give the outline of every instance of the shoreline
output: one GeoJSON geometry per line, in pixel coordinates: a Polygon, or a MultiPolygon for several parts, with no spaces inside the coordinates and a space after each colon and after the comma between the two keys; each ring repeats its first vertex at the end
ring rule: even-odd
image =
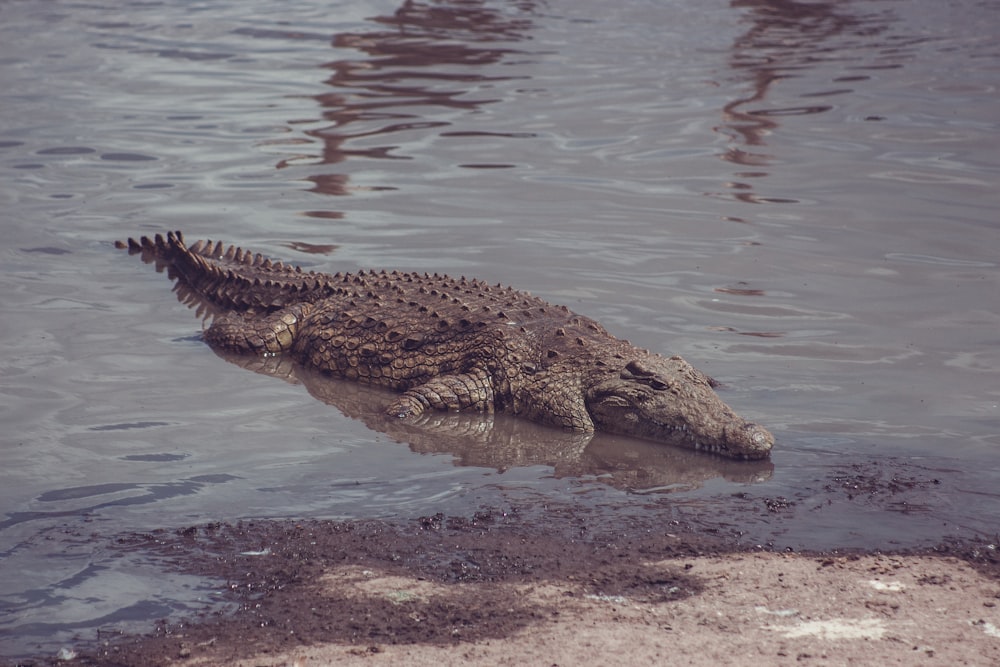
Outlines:
{"type": "Polygon", "coordinates": [[[262,520],[125,534],[116,539],[117,549],[147,554],[166,569],[217,580],[231,606],[189,619],[160,622],[152,633],[82,643],[68,659],[38,655],[4,664],[43,665],[374,665],[403,662],[408,665],[581,664],[646,664],[667,659],[690,665],[818,664],[1000,664],[1000,558],[993,544],[956,541],[921,549],[881,551],[774,552],[743,545],[653,517],[619,526],[577,508],[552,512],[548,519],[485,508],[470,517],[426,516],[411,520],[262,520]]]}

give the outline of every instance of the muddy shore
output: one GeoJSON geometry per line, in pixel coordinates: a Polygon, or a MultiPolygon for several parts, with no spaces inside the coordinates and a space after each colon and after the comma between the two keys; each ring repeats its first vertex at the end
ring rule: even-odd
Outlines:
{"type": "Polygon", "coordinates": [[[1000,559],[993,544],[956,542],[903,552],[782,553],[701,533],[678,521],[630,519],[618,525],[589,521],[585,513],[562,508],[541,521],[510,510],[484,509],[469,517],[426,516],[402,521],[254,521],[125,534],[115,538],[116,548],[149,556],[168,570],[197,574],[215,581],[228,604],[194,619],[161,621],[151,633],[139,636],[104,635],[56,656],[39,656],[10,663],[24,665],[236,665],[648,664],[667,659],[693,665],[808,664],[926,664],[987,665],[1000,663],[1000,559]]]}

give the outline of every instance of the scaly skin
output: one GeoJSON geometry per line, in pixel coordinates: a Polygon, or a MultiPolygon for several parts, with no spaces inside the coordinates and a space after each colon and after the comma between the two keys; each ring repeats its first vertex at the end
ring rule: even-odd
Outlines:
{"type": "Polygon", "coordinates": [[[385,386],[402,393],[385,411],[405,420],[431,409],[510,413],[543,423],[582,432],[599,430],[686,446],[735,458],[760,459],[769,456],[774,437],[764,428],[739,418],[714,392],[714,382],[678,356],[666,357],[643,350],[612,336],[597,322],[522,292],[470,279],[393,271],[326,274],[307,272],[217,243],[199,241],[188,249],[179,232],[115,244],[168,271],[180,300],[215,315],[203,337],[219,349],[260,355],[285,354],[306,365],[340,377],[385,386]]]}

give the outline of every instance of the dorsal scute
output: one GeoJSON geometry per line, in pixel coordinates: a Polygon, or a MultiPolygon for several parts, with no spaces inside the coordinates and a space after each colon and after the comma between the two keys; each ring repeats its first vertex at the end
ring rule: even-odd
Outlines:
{"type": "Polygon", "coordinates": [[[538,318],[550,317],[566,310],[545,310],[541,300],[498,283],[493,285],[463,275],[458,277],[442,273],[410,272],[365,269],[354,272],[320,273],[268,258],[263,255],[218,241],[200,240],[187,247],[179,233],[171,233],[151,240],[145,237],[139,243],[129,239],[128,249],[175,268],[172,272],[174,279],[184,284],[186,299],[193,304],[198,298],[215,309],[268,311],[303,302],[315,303],[326,298],[363,300],[374,308],[396,303],[405,304],[406,308],[428,306],[449,313],[448,318],[479,317],[492,322],[516,321],[522,325],[538,318]]]}
{"type": "Polygon", "coordinates": [[[179,232],[170,232],[165,236],[157,234],[151,240],[148,236],[115,245],[135,254],[141,253],[145,261],[172,267],[171,276],[179,285],[178,297],[193,307],[203,308],[210,303],[213,308],[244,310],[248,308],[269,310],[276,309],[295,302],[315,301],[328,295],[332,289],[327,275],[303,271],[301,267],[282,263],[220,241],[198,240],[188,247],[179,232]]]}

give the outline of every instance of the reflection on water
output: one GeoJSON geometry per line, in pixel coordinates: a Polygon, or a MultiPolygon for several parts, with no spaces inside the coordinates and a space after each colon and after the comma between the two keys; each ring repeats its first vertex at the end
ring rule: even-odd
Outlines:
{"type": "MultiPolygon", "coordinates": [[[[515,13],[509,16],[511,7],[498,8],[482,2],[406,2],[392,14],[371,18],[379,29],[336,34],[332,46],[341,49],[355,49],[365,56],[357,59],[341,59],[321,65],[332,72],[325,83],[334,90],[314,96],[330,124],[303,132],[306,136],[320,140],[322,153],[283,159],[276,165],[281,170],[293,161],[321,165],[336,165],[350,158],[408,160],[416,157],[399,152],[399,146],[384,140],[397,141],[400,134],[419,133],[449,126],[451,122],[438,116],[439,109],[469,113],[498,100],[488,94],[493,83],[510,80],[514,75],[486,74],[484,68],[521,52],[510,45],[526,38],[532,24],[528,17],[532,2],[517,3],[515,13]]],[[[329,195],[350,195],[349,173],[324,171],[306,177],[314,184],[311,191],[329,195]]],[[[316,218],[341,218],[340,211],[320,210],[306,213],[316,218]]]]}
{"type": "MultiPolygon", "coordinates": [[[[776,82],[802,76],[803,71],[840,62],[849,67],[857,63],[859,57],[854,49],[870,43],[886,30],[889,17],[882,12],[862,16],[855,13],[857,3],[831,2],[801,2],[797,0],[731,0],[731,7],[745,11],[744,20],[750,27],[734,41],[729,65],[740,77],[748,79],[751,87],[748,95],[737,97],[723,107],[723,125],[717,129],[733,138],[721,157],[728,162],[753,169],[737,172],[736,178],[755,179],[769,176],[765,169],[775,157],[762,151],[768,137],[778,128],[781,117],[825,113],[834,107],[829,103],[811,102],[854,92],[850,87],[843,86],[799,95],[810,100],[807,104],[775,107],[763,105],[776,82]]],[[[726,185],[734,191],[730,196],[744,203],[798,203],[794,198],[765,196],[755,193],[753,182],[737,181],[726,185]]],[[[838,82],[866,80],[866,74],[850,77],[838,77],[838,82]]]]}
{"type": "MultiPolygon", "coordinates": [[[[117,508],[155,503],[202,492],[204,485],[222,483],[239,478],[228,474],[198,475],[178,482],[145,484],[129,483],[109,483],[57,489],[42,493],[35,497],[35,503],[51,503],[59,509],[45,511],[9,512],[0,524],[0,531],[23,522],[63,517],[86,516],[110,508],[117,508]]],[[[165,455],[152,455],[147,457],[129,457],[129,460],[157,462],[175,460],[180,457],[165,455]]]]}

